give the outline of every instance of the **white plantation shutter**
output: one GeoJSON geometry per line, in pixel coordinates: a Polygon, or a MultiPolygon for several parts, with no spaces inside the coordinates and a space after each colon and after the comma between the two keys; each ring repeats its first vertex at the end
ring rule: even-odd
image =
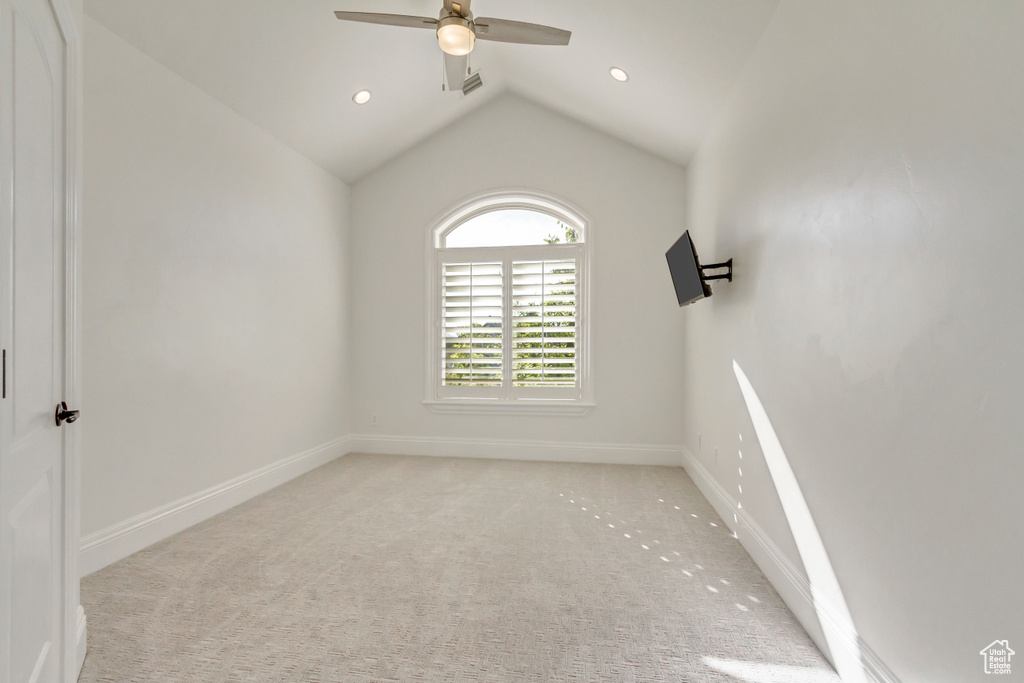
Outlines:
{"type": "Polygon", "coordinates": [[[557,260],[513,261],[511,266],[512,280],[511,286],[512,308],[511,330],[512,338],[511,381],[515,387],[576,387],[577,266],[574,258],[557,260]]]}
{"type": "Polygon", "coordinates": [[[503,316],[504,303],[503,266],[502,262],[478,263],[442,263],[442,386],[497,387],[502,386],[503,370],[504,325],[503,316]]]}

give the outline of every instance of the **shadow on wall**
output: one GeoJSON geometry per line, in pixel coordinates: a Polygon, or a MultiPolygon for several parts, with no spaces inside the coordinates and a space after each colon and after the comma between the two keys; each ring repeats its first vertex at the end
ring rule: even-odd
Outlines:
{"type": "Polygon", "coordinates": [[[836,576],[801,490],[779,440],[760,400],[742,369],[734,359],[733,368],[765,459],[809,580],[814,607],[826,639],[834,666],[845,683],[867,683],[862,662],[857,633],[836,576]]]}

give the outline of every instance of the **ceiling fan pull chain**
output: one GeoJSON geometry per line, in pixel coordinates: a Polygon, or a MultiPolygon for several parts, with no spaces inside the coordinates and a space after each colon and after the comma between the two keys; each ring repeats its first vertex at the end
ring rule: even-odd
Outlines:
{"type": "Polygon", "coordinates": [[[446,91],[446,75],[444,55],[443,51],[441,56],[442,76],[442,92],[446,91]]]}

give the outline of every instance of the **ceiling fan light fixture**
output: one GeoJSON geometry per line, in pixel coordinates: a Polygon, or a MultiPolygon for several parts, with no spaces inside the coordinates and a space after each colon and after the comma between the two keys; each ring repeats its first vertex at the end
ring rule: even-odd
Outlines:
{"type": "Polygon", "coordinates": [[[621,68],[612,66],[609,70],[610,75],[617,81],[624,82],[629,80],[629,76],[627,72],[621,68]]]}
{"type": "Polygon", "coordinates": [[[446,53],[453,56],[463,56],[468,54],[472,51],[475,44],[475,33],[469,21],[461,16],[449,16],[439,20],[436,34],[440,48],[446,53]]]}
{"type": "Polygon", "coordinates": [[[372,93],[368,90],[364,89],[356,92],[351,99],[358,105],[366,104],[372,97],[372,93]]]}

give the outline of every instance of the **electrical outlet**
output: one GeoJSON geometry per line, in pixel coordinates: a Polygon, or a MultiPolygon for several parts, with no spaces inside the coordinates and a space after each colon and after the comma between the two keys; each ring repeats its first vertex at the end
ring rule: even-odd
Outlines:
{"type": "Polygon", "coordinates": [[[373,413],[371,416],[371,425],[374,426],[378,426],[380,423],[380,417],[378,413],[373,413]]]}

